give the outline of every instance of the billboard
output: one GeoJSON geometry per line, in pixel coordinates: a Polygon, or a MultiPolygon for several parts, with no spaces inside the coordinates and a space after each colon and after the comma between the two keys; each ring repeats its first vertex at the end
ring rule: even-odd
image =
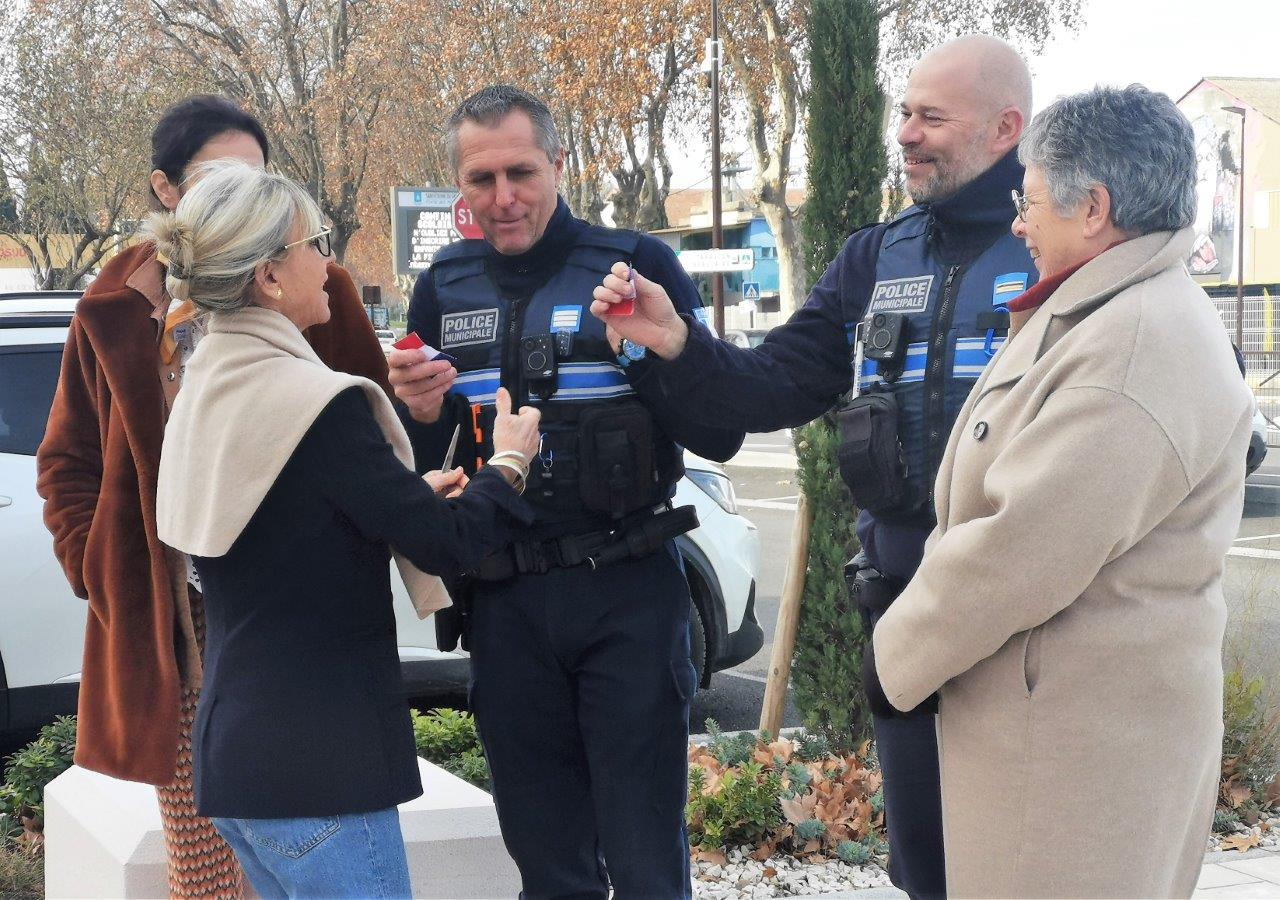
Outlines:
{"type": "Polygon", "coordinates": [[[448,244],[461,239],[482,237],[469,207],[455,188],[426,187],[394,187],[391,194],[393,262],[396,276],[415,276],[428,268],[437,251],[448,244]]]}
{"type": "Polygon", "coordinates": [[[1192,254],[1187,264],[1191,273],[1210,283],[1234,281],[1236,277],[1237,238],[1240,178],[1241,117],[1222,108],[1233,104],[1234,99],[1211,84],[1204,83],[1180,101],[1179,107],[1191,122],[1195,143],[1197,169],[1195,235],[1192,254]]]}

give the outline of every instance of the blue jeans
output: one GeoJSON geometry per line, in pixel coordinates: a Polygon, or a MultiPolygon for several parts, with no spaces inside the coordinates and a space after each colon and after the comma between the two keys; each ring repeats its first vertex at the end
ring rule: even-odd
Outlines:
{"type": "Polygon", "coordinates": [[[212,818],[213,824],[232,849],[254,887],[263,899],[310,897],[410,898],[411,892],[407,860],[397,812],[395,807],[381,811],[321,817],[270,819],[212,818]]]}

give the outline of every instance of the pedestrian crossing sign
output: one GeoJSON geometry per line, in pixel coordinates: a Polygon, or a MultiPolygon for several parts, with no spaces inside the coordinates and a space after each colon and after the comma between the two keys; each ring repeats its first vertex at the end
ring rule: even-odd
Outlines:
{"type": "Polygon", "coordinates": [[[748,281],[743,283],[742,296],[744,301],[758,302],[761,299],[760,282],[748,281]]]}

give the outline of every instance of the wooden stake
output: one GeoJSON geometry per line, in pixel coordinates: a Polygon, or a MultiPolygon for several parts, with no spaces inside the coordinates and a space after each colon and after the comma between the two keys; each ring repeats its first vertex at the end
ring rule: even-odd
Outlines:
{"type": "Polygon", "coordinates": [[[792,546],[778,612],[759,727],[776,738],[782,723],[790,669],[797,630],[801,598],[805,584],[809,538],[812,519],[805,495],[801,489],[795,511],[792,546]]]}

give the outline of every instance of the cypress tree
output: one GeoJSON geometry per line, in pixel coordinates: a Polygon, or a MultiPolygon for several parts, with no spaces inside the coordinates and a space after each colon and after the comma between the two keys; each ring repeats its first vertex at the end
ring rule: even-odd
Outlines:
{"type": "MultiPolygon", "coordinates": [[[[802,232],[810,284],[816,281],[853,231],[880,218],[882,189],[886,163],[881,131],[884,99],[877,85],[878,23],[871,0],[812,0],[809,25],[811,80],[808,129],[808,194],[803,211],[802,232]]],[[[867,638],[857,609],[850,600],[843,579],[843,564],[858,550],[854,527],[857,511],[839,474],[837,458],[838,434],[828,415],[795,432],[799,480],[813,518],[808,551],[808,565],[791,674],[796,706],[806,728],[824,735],[835,750],[853,750],[871,731],[861,688],[860,668],[862,649],[867,638]]]]}

